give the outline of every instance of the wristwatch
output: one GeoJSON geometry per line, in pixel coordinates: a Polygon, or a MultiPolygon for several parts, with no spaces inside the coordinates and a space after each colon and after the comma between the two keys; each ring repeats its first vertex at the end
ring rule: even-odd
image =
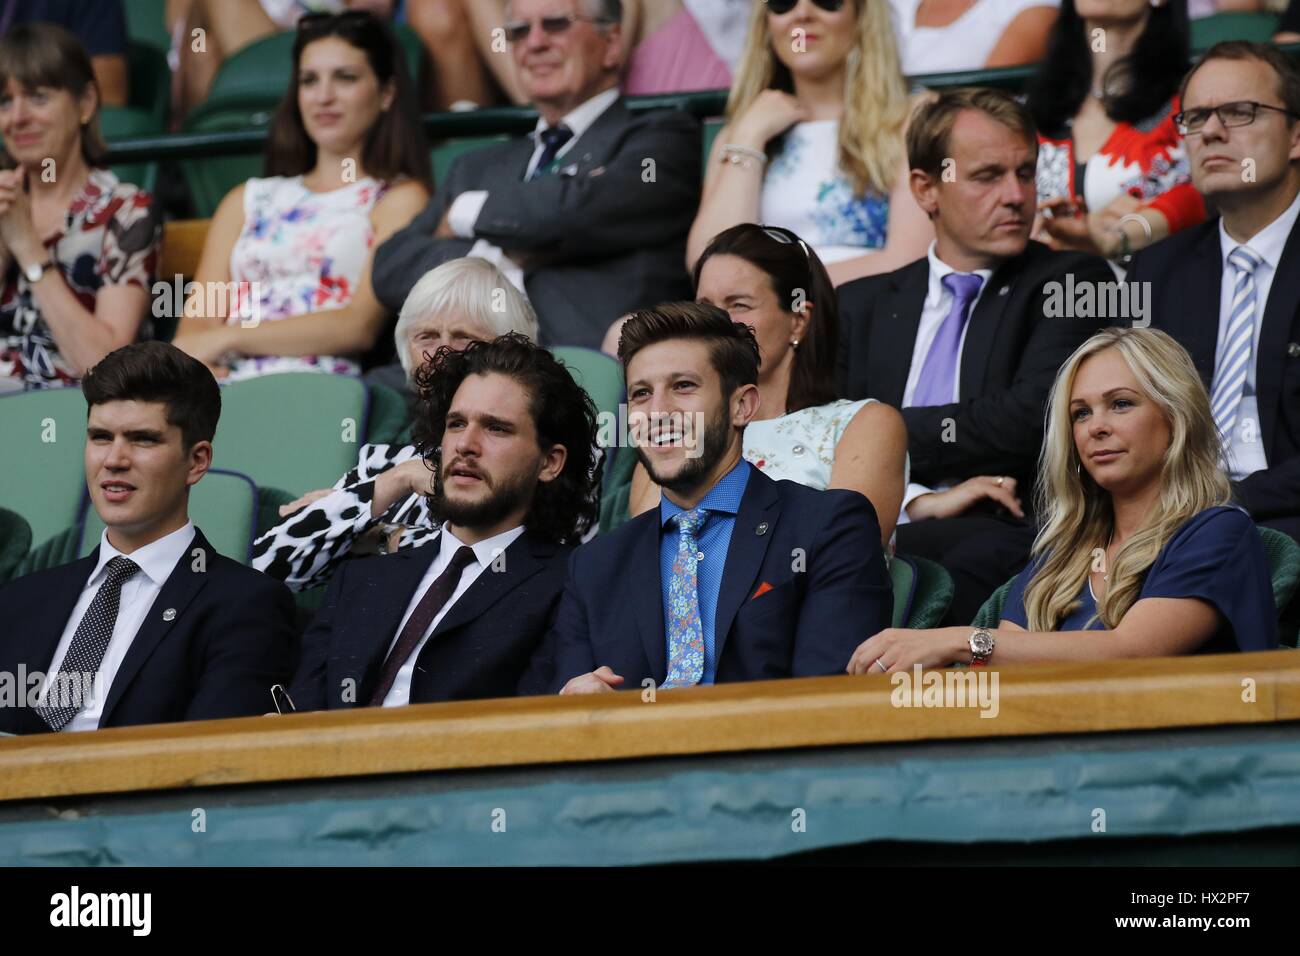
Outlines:
{"type": "Polygon", "coordinates": [[[24,268],[23,271],[28,283],[33,285],[39,282],[47,270],[53,267],[53,261],[47,257],[43,262],[33,263],[24,268]]]}
{"type": "Polygon", "coordinates": [[[972,655],[970,666],[982,666],[987,664],[994,650],[995,642],[992,634],[986,629],[981,628],[974,631],[969,638],[969,645],[972,655]]]}

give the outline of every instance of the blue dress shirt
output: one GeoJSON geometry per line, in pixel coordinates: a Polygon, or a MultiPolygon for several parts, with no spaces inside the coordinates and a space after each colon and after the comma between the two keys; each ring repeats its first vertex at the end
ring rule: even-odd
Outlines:
{"type": "MultiPolygon", "coordinates": [[[[709,512],[697,538],[702,557],[697,563],[697,586],[705,656],[701,684],[713,684],[716,671],[715,638],[716,608],[727,555],[737,513],[749,479],[751,465],[743,459],[719,480],[696,507],[709,512]]],[[[661,534],[660,555],[661,585],[664,621],[670,619],[669,586],[679,545],[679,535],[673,518],[685,510],[672,503],[666,495],[662,495],[660,507],[661,534]]],[[[664,631],[666,654],[670,654],[665,626],[664,631]]]]}

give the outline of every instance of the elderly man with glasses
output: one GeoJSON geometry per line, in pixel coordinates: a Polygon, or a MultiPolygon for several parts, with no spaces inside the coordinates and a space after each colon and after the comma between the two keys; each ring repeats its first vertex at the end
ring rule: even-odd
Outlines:
{"type": "Polygon", "coordinates": [[[491,259],[528,298],[538,314],[544,343],[598,347],[607,328],[620,315],[654,302],[688,297],[690,289],[682,268],[686,235],[699,197],[700,133],[698,122],[682,111],[629,111],[617,86],[623,45],[621,0],[510,0],[502,33],[523,89],[540,114],[533,135],[483,149],[458,159],[425,211],[376,251],[373,284],[379,300],[396,312],[418,277],[448,259],[469,255],[491,259]]]}
{"type": "Polygon", "coordinates": [[[1218,44],[1207,51],[1185,79],[1177,123],[1187,142],[1193,182],[1219,216],[1140,252],[1133,260],[1128,281],[1150,283],[1152,325],[1173,335],[1189,350],[1211,395],[1212,409],[1224,441],[1225,461],[1238,501],[1258,523],[1283,531],[1300,541],[1300,230],[1295,227],[1300,214],[1300,69],[1283,53],[1268,45],[1235,41],[1218,44]]]}

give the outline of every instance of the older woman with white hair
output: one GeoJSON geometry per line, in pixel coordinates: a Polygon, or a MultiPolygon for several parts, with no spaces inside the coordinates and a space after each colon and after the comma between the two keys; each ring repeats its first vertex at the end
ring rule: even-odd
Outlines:
{"type": "MultiPolygon", "coordinates": [[[[361,447],[357,465],[328,489],[312,491],[280,509],[283,520],[256,540],[252,566],[286,583],[295,592],[325,584],[337,563],[350,555],[408,549],[427,543],[438,530],[429,499],[431,473],[412,444],[367,444],[361,447]]],[[[536,341],[539,324],[526,298],[490,262],[472,257],[448,261],[424,275],[413,287],[402,308],[394,333],[397,352],[407,379],[442,346],[462,350],[469,342],[489,340],[512,331],[536,341]]]]}

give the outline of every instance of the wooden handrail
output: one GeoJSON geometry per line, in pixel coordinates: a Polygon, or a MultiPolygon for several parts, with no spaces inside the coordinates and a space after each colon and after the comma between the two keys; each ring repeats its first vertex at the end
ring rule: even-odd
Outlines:
{"type": "MultiPolygon", "coordinates": [[[[905,689],[886,676],[816,678],[726,685],[662,692],[650,703],[637,690],[590,697],[534,697],[110,729],[95,732],[0,739],[0,800],[426,771],[973,737],[1063,734],[1300,720],[1300,654],[1292,650],[1251,654],[1009,666],[988,672],[987,681],[997,675],[997,716],[985,718],[977,707],[895,707],[890,697],[905,689]]],[[[973,672],[935,671],[937,677],[973,672]]]]}

